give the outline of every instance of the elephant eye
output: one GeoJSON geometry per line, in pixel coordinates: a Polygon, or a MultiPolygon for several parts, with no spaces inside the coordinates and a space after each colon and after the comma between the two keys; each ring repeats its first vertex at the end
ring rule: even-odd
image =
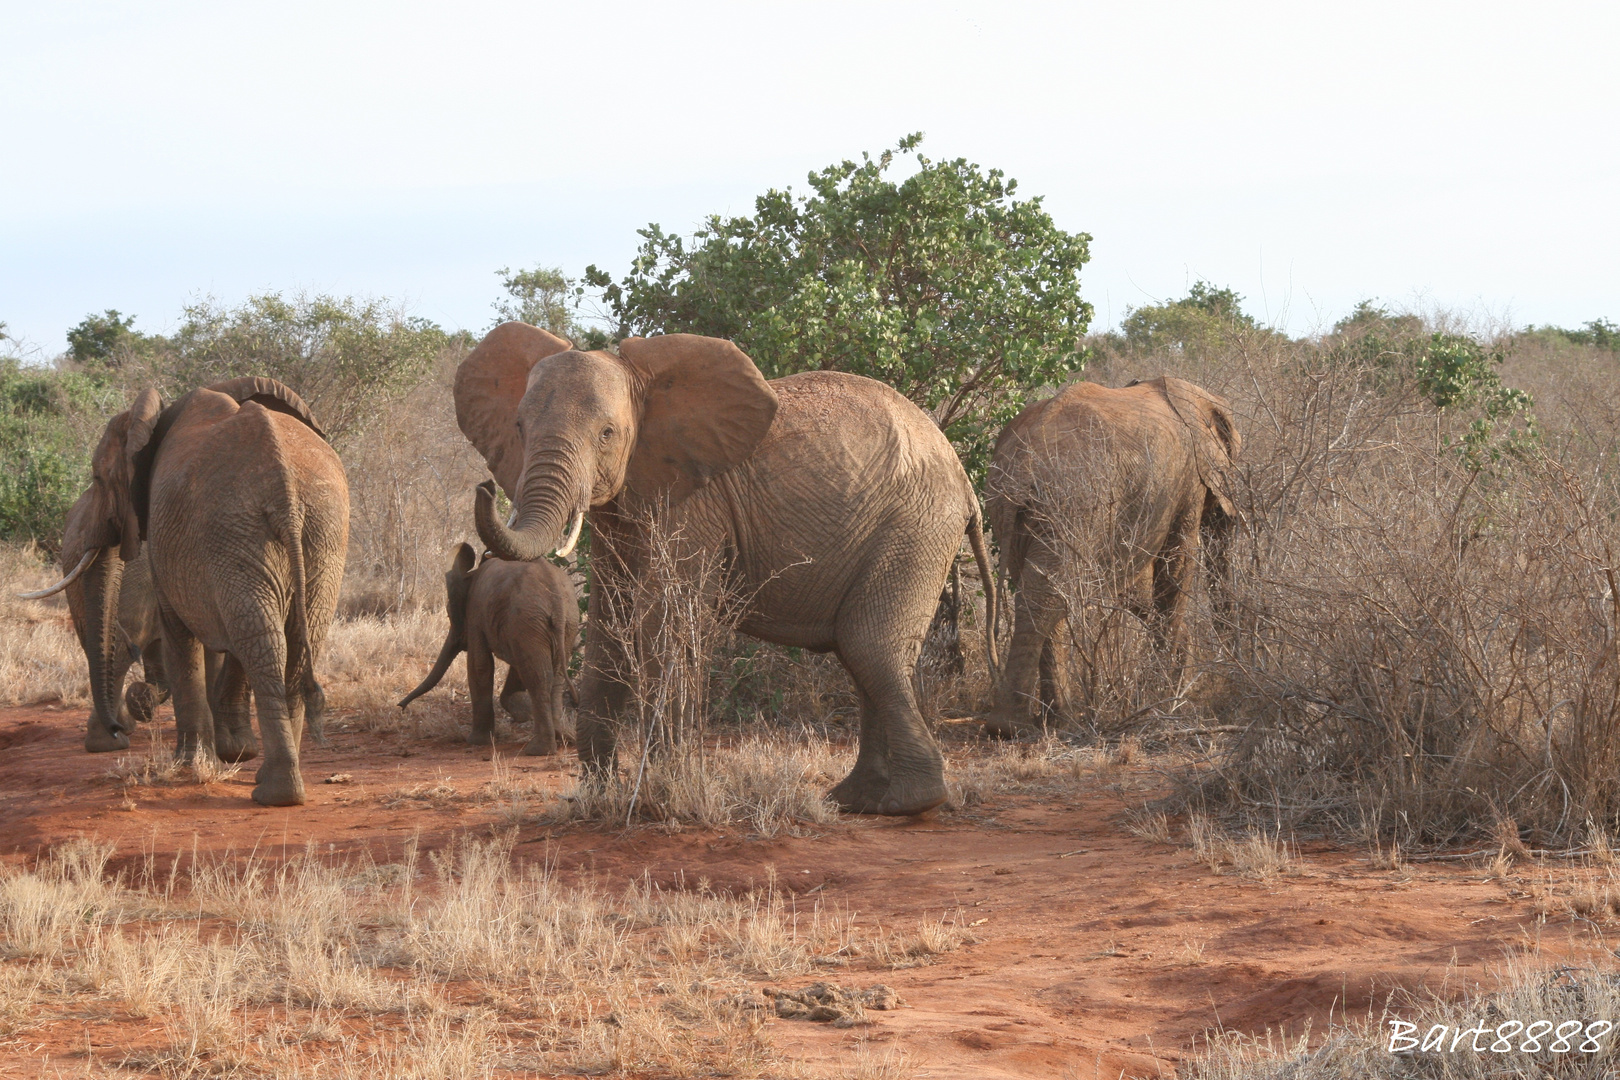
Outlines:
{"type": "Polygon", "coordinates": [[[605,428],[604,428],[601,434],[601,438],[605,441],[610,439],[614,433],[614,429],[610,426],[605,428]]]}

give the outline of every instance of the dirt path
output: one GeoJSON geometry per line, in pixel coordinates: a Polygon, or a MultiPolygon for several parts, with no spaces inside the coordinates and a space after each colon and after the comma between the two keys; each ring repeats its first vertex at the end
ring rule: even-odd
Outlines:
{"type": "MultiPolygon", "coordinates": [[[[1538,941],[1552,955],[1578,954],[1598,945],[1590,933],[1566,917],[1538,915],[1524,881],[1488,880],[1480,869],[1432,862],[1404,871],[1374,870],[1358,851],[1307,851],[1298,873],[1265,881],[1213,873],[1185,848],[1143,840],[1124,830],[1122,784],[1098,781],[1073,788],[1059,801],[1001,795],[967,813],[937,812],[916,820],[851,820],[815,837],[765,840],[743,834],[643,829],[616,834],[583,827],[520,830],[518,858],[553,858],[562,873],[620,881],[646,873],[659,880],[706,878],[718,887],[759,884],[771,873],[784,888],[857,912],[862,921],[905,927],[958,909],[979,940],[928,965],[849,978],[890,983],[909,1005],[856,1032],[798,1021],[770,1020],[775,1045],[783,1055],[819,1066],[848,1068],[858,1054],[898,1045],[921,1078],[1160,1076],[1211,1027],[1261,1033],[1378,1009],[1391,988],[1474,982],[1510,948],[1538,941]]],[[[369,850],[381,860],[415,835],[427,850],[502,826],[497,809],[448,794],[476,790],[492,777],[487,750],[352,731],[336,731],[331,748],[311,748],[303,761],[312,799],[306,808],[266,810],[250,804],[251,770],[215,785],[134,788],[132,805],[110,771],[115,755],[88,756],[81,749],[82,709],[0,709],[0,860],[23,864],[64,839],[82,835],[116,842],[122,860],[195,847],[200,853],[369,850]]],[[[570,763],[512,759],[507,764],[560,789],[570,784],[570,763]]],[[[63,1064],[88,1043],[116,1047],[119,1033],[102,1025],[51,1052],[63,1064]]],[[[0,1047],[0,1073],[26,1066],[0,1047]]]]}

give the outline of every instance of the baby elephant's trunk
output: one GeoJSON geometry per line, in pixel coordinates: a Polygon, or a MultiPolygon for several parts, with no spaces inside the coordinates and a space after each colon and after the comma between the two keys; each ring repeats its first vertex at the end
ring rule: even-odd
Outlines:
{"type": "Polygon", "coordinates": [[[411,702],[435,688],[442,679],[455,659],[467,646],[466,619],[467,602],[471,584],[471,574],[476,561],[476,553],[470,544],[463,542],[459,546],[445,575],[447,591],[447,614],[450,624],[447,636],[431,671],[415,689],[399,702],[399,707],[403,709],[411,702]]]}

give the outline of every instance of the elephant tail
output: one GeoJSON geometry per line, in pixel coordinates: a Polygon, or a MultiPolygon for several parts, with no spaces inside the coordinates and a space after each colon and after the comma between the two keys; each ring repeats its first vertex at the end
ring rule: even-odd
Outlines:
{"type": "Polygon", "coordinates": [[[983,529],[983,517],[977,498],[970,494],[971,514],[966,530],[983,585],[986,601],[986,616],[985,639],[987,660],[992,681],[1000,668],[996,638],[998,606],[995,579],[991,566],[983,529]]]}
{"type": "Polygon", "coordinates": [[[288,534],[285,540],[287,547],[291,577],[292,636],[288,643],[288,694],[303,693],[306,683],[313,683],[313,661],[307,599],[307,577],[302,543],[304,519],[302,505],[294,492],[289,490],[288,534]]]}

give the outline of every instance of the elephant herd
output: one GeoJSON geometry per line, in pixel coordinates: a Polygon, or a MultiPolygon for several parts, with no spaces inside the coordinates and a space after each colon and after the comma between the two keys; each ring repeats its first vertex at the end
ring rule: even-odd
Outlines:
{"type": "MultiPolygon", "coordinates": [[[[768,642],[838,655],[861,704],[857,762],[830,795],[846,811],[912,816],[946,800],[943,756],[919,711],[911,679],[943,586],[966,535],[985,586],[989,627],[998,601],[978,498],[952,446],[928,414],[883,382],[821,370],[770,380],[730,341],[685,334],[623,340],[616,353],[575,351],[568,341],[521,322],[495,327],[461,364],[453,387],[458,423],[495,478],[475,489],[474,522],[486,554],[462,543],[446,576],[450,629],[433,670],[404,703],[433,688],[459,652],[467,651],[474,743],[493,735],[495,658],[511,665],[500,701],[515,718],[535,720],[526,754],[556,751],[567,672],[581,621],[571,582],[547,557],[571,552],[589,521],[592,579],[575,702],[578,755],[587,772],[613,769],[618,722],[630,705],[628,642],[604,629],[651,566],[655,527],[724,567],[706,601],[743,597],[739,629],[768,642]],[[512,503],[505,521],[496,509],[496,484],[512,503]]],[[[166,406],[151,389],[109,422],[93,461],[93,482],[67,517],[60,583],[34,596],[64,590],[90,670],[93,703],[85,746],[93,752],[126,748],[134,720],[149,717],[167,688],[174,696],[178,758],[244,761],[262,752],[248,721],[248,692],[257,703],[263,758],[252,797],[265,806],[303,803],[298,751],[306,718],[319,738],[323,698],[312,671],[337,603],[347,541],[348,498],[342,465],[299,396],[271,379],[247,377],[196,390],[166,406]],[[147,677],[119,701],[127,668],[139,655],[147,677]]],[[[1182,380],[1162,378],[1114,390],[1079,381],[1025,410],[999,436],[984,501],[1018,605],[1006,665],[998,663],[994,632],[984,635],[995,684],[987,731],[1018,736],[1041,726],[1040,667],[1068,610],[1056,567],[1073,535],[1063,516],[1086,515],[1111,588],[1146,617],[1165,649],[1184,651],[1187,593],[1200,562],[1219,566],[1235,516],[1226,476],[1240,445],[1226,402],[1182,380]]]]}

